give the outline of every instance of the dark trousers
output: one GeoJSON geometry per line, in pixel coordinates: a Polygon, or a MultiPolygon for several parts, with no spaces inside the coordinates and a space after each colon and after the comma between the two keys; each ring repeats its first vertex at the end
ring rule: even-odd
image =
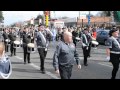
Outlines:
{"type": "Polygon", "coordinates": [[[34,43],[34,39],[35,38],[31,39],[31,43],[34,43]]]}
{"type": "Polygon", "coordinates": [[[24,54],[24,61],[26,64],[26,58],[29,64],[30,61],[30,53],[28,53],[27,48],[27,46],[23,46],[24,54]]]}
{"type": "Polygon", "coordinates": [[[11,57],[13,54],[16,55],[16,48],[14,48],[14,44],[11,42],[10,49],[11,53],[11,57]]]}
{"type": "Polygon", "coordinates": [[[111,52],[110,57],[110,62],[111,62],[113,66],[112,75],[111,79],[115,79],[116,77],[117,72],[118,72],[120,60],[120,54],[112,54],[111,52]]]}
{"type": "Polygon", "coordinates": [[[73,66],[72,65],[68,66],[65,66],[59,65],[59,70],[61,79],[70,79],[72,74],[72,70],[73,66]]]}
{"type": "Polygon", "coordinates": [[[75,48],[77,43],[76,39],[73,39],[73,43],[75,44],[75,48]]]}
{"type": "Polygon", "coordinates": [[[89,48],[89,46],[87,50],[87,47],[82,47],[83,51],[84,59],[84,65],[87,64],[87,59],[89,55],[89,50],[88,52],[89,48]]]}
{"type": "Polygon", "coordinates": [[[5,52],[9,52],[8,47],[9,49],[9,47],[6,42],[4,42],[5,48],[5,52]]]}
{"type": "Polygon", "coordinates": [[[88,56],[91,56],[91,51],[92,43],[89,44],[88,52],[88,56]]]}
{"type": "Polygon", "coordinates": [[[38,48],[38,52],[40,57],[40,63],[41,61],[40,68],[41,66],[41,71],[44,71],[45,70],[44,66],[45,58],[47,54],[47,51],[45,51],[45,48],[38,48]]]}

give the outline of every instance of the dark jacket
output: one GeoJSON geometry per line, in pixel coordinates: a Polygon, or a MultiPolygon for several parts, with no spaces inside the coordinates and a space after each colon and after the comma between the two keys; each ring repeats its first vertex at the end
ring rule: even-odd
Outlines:
{"type": "Polygon", "coordinates": [[[3,35],[4,40],[9,38],[7,33],[4,32],[3,35]]]}
{"type": "Polygon", "coordinates": [[[86,34],[82,34],[81,38],[82,42],[82,44],[86,44],[84,45],[89,46],[89,44],[90,44],[92,40],[91,36],[87,34],[86,36],[86,34]],[[86,41],[87,38],[87,43],[86,41]],[[86,37],[86,38],[85,39],[85,37],[86,37]]]}
{"type": "Polygon", "coordinates": [[[14,33],[9,33],[9,38],[12,42],[16,40],[16,34],[14,33]]]}
{"type": "Polygon", "coordinates": [[[29,43],[31,43],[31,35],[30,37],[29,32],[27,35],[24,31],[23,38],[23,45],[25,45],[25,46],[29,43]]]}

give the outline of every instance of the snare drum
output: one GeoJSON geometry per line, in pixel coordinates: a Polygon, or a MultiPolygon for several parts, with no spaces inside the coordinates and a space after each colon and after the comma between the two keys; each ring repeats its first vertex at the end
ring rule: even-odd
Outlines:
{"type": "Polygon", "coordinates": [[[92,41],[92,44],[96,45],[100,44],[96,41],[92,41]]]}
{"type": "Polygon", "coordinates": [[[35,51],[35,44],[34,43],[31,43],[27,44],[27,52],[30,53],[34,53],[35,51]]]}
{"type": "Polygon", "coordinates": [[[21,45],[20,41],[16,41],[18,40],[14,41],[14,48],[20,48],[20,43],[21,45]]]}
{"type": "Polygon", "coordinates": [[[10,41],[11,40],[7,39],[5,41],[7,45],[10,45],[10,41]]]}

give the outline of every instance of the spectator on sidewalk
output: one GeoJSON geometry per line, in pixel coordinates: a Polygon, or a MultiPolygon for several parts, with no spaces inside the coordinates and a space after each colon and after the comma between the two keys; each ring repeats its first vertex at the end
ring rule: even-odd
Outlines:
{"type": "Polygon", "coordinates": [[[5,47],[3,43],[1,41],[0,43],[0,78],[7,79],[8,79],[11,74],[12,70],[11,62],[7,55],[5,53],[5,47]]]}
{"type": "Polygon", "coordinates": [[[55,69],[56,73],[60,73],[61,80],[62,79],[70,79],[72,73],[72,69],[74,64],[74,59],[76,59],[76,63],[77,63],[79,69],[81,68],[79,56],[76,50],[75,46],[72,42],[72,33],[70,32],[64,32],[63,37],[64,37],[64,41],[61,41],[56,48],[56,50],[54,54],[53,61],[53,65],[55,69]]]}

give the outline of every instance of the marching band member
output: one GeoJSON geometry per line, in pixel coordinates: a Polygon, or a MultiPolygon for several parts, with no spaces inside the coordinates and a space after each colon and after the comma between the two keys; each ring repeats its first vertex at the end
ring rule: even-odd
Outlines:
{"type": "Polygon", "coordinates": [[[75,48],[77,43],[76,37],[80,36],[79,35],[77,31],[77,29],[73,29],[75,30],[72,32],[73,38],[73,43],[75,44],[75,48]]]}
{"type": "Polygon", "coordinates": [[[9,29],[5,28],[3,34],[4,42],[5,48],[5,52],[8,52],[9,50],[9,49],[8,43],[10,43],[5,40],[9,40],[8,34],[9,36],[8,30],[9,29]]]}
{"type": "Polygon", "coordinates": [[[84,65],[87,66],[88,65],[87,62],[87,56],[88,58],[90,51],[89,53],[89,48],[91,47],[89,47],[91,40],[92,42],[92,38],[88,35],[88,30],[86,29],[84,29],[84,31],[81,37],[82,42],[82,46],[84,58],[84,65]]]}
{"type": "Polygon", "coordinates": [[[31,64],[30,59],[30,52],[27,51],[27,47],[28,49],[27,44],[30,43],[31,43],[31,37],[29,31],[28,33],[28,28],[26,27],[24,28],[23,41],[23,46],[24,58],[24,64],[26,64],[26,57],[29,64],[30,62],[31,64]]]}
{"type": "Polygon", "coordinates": [[[24,28],[20,29],[19,33],[20,37],[21,47],[22,47],[23,40],[23,36],[24,32],[23,33],[23,29],[24,28]]]}
{"type": "MultiPolygon", "coordinates": [[[[92,43],[91,41],[93,40],[91,40],[89,44],[89,49],[88,50],[89,54],[88,52],[88,57],[91,57],[90,53],[91,55],[91,51],[92,43]]],[[[92,27],[90,26],[88,26],[88,35],[92,38],[92,27]]]]}
{"type": "Polygon", "coordinates": [[[35,33],[33,28],[30,28],[30,32],[31,38],[31,43],[34,43],[34,37],[35,33]]]}
{"type": "Polygon", "coordinates": [[[38,52],[40,56],[41,63],[40,70],[41,70],[44,75],[45,73],[44,63],[47,52],[48,44],[47,35],[48,33],[51,34],[50,30],[45,29],[44,25],[42,24],[38,26],[38,30],[36,38],[36,43],[38,48],[38,52]]]}
{"type": "Polygon", "coordinates": [[[16,39],[16,34],[14,29],[11,29],[10,34],[9,32],[10,44],[11,56],[13,56],[13,52],[16,57],[16,48],[14,46],[14,42],[16,39]]]}
{"type": "Polygon", "coordinates": [[[106,46],[107,50],[106,48],[107,54],[107,56],[110,57],[110,62],[111,62],[113,66],[112,75],[111,79],[115,79],[116,77],[117,72],[118,72],[120,60],[120,39],[117,37],[119,37],[118,33],[119,35],[119,31],[116,29],[112,29],[109,33],[110,37],[107,41],[106,44],[106,46]]]}
{"type": "Polygon", "coordinates": [[[4,79],[8,79],[12,72],[12,68],[10,59],[8,57],[5,53],[5,47],[3,43],[1,41],[0,46],[0,77],[4,79]]]}
{"type": "Polygon", "coordinates": [[[64,36],[63,34],[64,40],[59,43],[56,48],[56,50],[53,57],[53,66],[55,69],[56,73],[60,74],[61,79],[70,79],[72,73],[72,69],[74,64],[74,60],[76,59],[76,63],[77,63],[79,69],[81,69],[80,61],[79,56],[76,50],[75,46],[72,42],[72,33],[70,32],[64,32],[64,36]]]}

